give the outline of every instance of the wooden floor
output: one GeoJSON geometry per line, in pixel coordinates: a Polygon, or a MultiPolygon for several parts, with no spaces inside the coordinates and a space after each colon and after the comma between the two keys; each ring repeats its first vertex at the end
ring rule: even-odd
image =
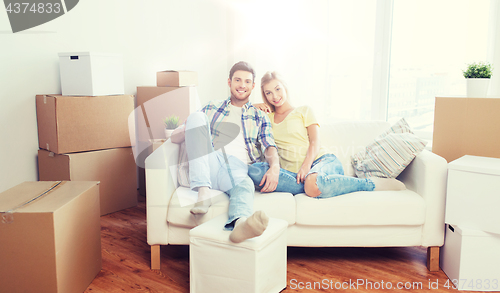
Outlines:
{"type": "MultiPolygon", "coordinates": [[[[345,292],[382,292],[386,291],[427,292],[459,292],[452,288],[446,288],[446,284],[451,285],[443,271],[429,272],[426,268],[426,249],[418,247],[402,248],[304,248],[288,247],[288,260],[287,287],[283,292],[331,292],[339,290],[345,292]]],[[[101,227],[103,268],[85,292],[180,292],[189,293],[189,246],[161,246],[162,271],[150,271],[150,248],[146,241],[145,197],[139,197],[139,206],[101,217],[101,227]]]]}

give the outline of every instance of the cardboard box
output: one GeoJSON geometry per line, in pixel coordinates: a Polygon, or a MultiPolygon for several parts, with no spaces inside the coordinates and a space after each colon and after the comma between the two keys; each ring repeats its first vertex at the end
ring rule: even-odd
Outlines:
{"type": "Polygon", "coordinates": [[[445,222],[463,227],[486,231],[500,234],[500,214],[498,210],[500,206],[500,159],[483,157],[471,156],[467,155],[449,163],[448,166],[448,178],[446,204],[445,222]]]}
{"type": "Polygon", "coordinates": [[[83,293],[102,268],[99,208],[99,193],[98,182],[26,182],[16,186],[0,194],[0,211],[4,212],[9,210],[13,213],[2,214],[3,219],[0,223],[0,257],[1,261],[0,270],[0,292],[83,293]],[[40,195],[39,199],[28,202],[40,195]]]}
{"type": "Polygon", "coordinates": [[[90,96],[113,95],[124,95],[124,80],[122,56],[117,54],[90,52],[78,52],[76,53],[59,53],[59,60],[62,95],[90,96]]]}
{"type": "Polygon", "coordinates": [[[163,120],[167,117],[173,115],[179,116],[181,125],[189,115],[189,114],[201,108],[201,104],[198,97],[196,87],[154,87],[142,86],[137,88],[137,105],[135,118],[137,125],[136,134],[137,132],[137,140],[144,141],[148,141],[151,139],[165,139],[165,128],[163,120]]]}
{"type": "Polygon", "coordinates": [[[440,258],[440,266],[450,280],[449,285],[454,287],[459,290],[476,291],[500,291],[500,265],[500,235],[472,229],[468,229],[460,226],[447,224],[446,228],[444,245],[441,249],[440,258]]]}
{"type": "Polygon", "coordinates": [[[433,141],[432,151],[437,154],[443,157],[449,162],[459,158],[465,155],[471,155],[500,158],[500,130],[500,99],[490,98],[461,98],[437,97],[435,105],[433,141]]]}
{"type": "Polygon", "coordinates": [[[136,164],[132,153],[132,149],[129,147],[87,152],[64,154],[55,154],[45,150],[39,150],[38,155],[39,175],[40,181],[68,180],[75,181],[100,181],[100,215],[103,215],[136,206],[137,204],[137,185],[136,164]]]}
{"type": "Polygon", "coordinates": [[[36,104],[38,128],[39,147],[58,154],[132,146],[129,132],[129,116],[134,110],[134,97],[130,95],[89,97],[74,97],[55,95],[36,95],[36,104]]]}
{"type": "Polygon", "coordinates": [[[191,71],[180,71],[169,70],[157,72],[157,87],[175,87],[192,86],[196,86],[198,83],[198,79],[197,72],[191,71]]]}

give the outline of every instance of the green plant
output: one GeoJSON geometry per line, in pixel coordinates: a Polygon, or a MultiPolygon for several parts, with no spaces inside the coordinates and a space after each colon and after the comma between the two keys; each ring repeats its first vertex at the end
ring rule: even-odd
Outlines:
{"type": "Polygon", "coordinates": [[[165,128],[168,129],[174,129],[178,127],[179,123],[179,117],[174,115],[173,115],[166,117],[164,120],[165,128]]]}
{"type": "Polygon", "coordinates": [[[492,66],[490,63],[484,62],[477,62],[479,63],[474,63],[468,64],[467,69],[463,71],[463,74],[465,78],[491,78],[492,72],[492,66]]]}

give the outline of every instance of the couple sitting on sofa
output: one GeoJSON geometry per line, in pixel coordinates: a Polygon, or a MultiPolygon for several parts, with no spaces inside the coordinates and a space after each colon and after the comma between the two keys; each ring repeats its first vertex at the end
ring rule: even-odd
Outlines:
{"type": "Polygon", "coordinates": [[[319,144],[319,126],[310,108],[306,106],[295,108],[289,102],[286,86],[276,73],[266,73],[261,80],[261,90],[264,103],[255,105],[249,104],[249,97],[255,85],[255,72],[247,62],[238,62],[230,70],[228,82],[231,94],[230,98],[220,102],[210,102],[198,112],[191,114],[184,125],[175,130],[171,138],[172,143],[181,143],[185,141],[189,167],[190,188],[198,193],[198,201],[191,210],[191,214],[203,214],[207,212],[211,204],[209,189],[216,189],[227,193],[230,201],[225,229],[232,230],[230,237],[231,241],[238,242],[261,235],[267,226],[268,218],[264,212],[260,211],[253,213],[253,197],[256,188],[262,192],[280,191],[294,194],[303,193],[311,197],[326,198],[357,191],[390,190],[401,190],[405,188],[404,184],[396,179],[380,178],[361,179],[344,175],[342,164],[333,154],[328,154],[319,144]]]}

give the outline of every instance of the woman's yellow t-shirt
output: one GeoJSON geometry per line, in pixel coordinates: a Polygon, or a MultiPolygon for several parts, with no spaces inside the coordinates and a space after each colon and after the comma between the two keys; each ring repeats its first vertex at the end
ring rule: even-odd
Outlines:
{"type": "MultiPolygon", "coordinates": [[[[294,109],[285,118],[281,123],[274,123],[274,113],[270,113],[269,116],[271,122],[276,145],[277,145],[281,168],[292,172],[297,173],[306,157],[309,146],[309,138],[307,130],[307,127],[313,124],[317,124],[319,125],[310,107],[306,106],[302,106],[294,109]]],[[[325,149],[321,147],[316,159],[325,154],[325,149]]]]}

